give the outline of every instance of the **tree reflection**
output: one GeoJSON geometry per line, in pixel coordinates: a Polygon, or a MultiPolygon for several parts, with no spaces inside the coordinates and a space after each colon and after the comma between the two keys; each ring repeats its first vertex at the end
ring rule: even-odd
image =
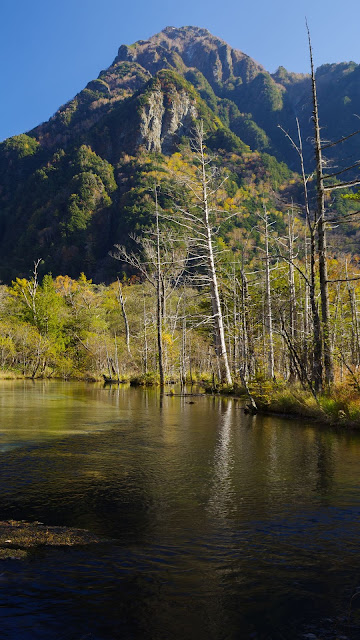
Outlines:
{"type": "MultiPolygon", "coordinates": [[[[232,402],[228,402],[225,410],[219,423],[219,432],[214,454],[212,487],[209,499],[209,508],[212,514],[222,519],[226,519],[229,515],[233,504],[234,492],[231,476],[234,463],[231,438],[232,412],[233,405],[232,402]]],[[[222,402],[219,406],[221,410],[222,402]]]]}

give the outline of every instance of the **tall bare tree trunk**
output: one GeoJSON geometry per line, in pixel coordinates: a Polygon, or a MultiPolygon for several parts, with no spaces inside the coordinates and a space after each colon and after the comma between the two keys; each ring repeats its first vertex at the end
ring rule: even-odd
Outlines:
{"type": "Polygon", "coordinates": [[[312,379],[315,391],[318,392],[322,387],[322,379],[323,365],[322,354],[323,350],[320,319],[316,296],[316,239],[315,234],[316,224],[316,220],[313,222],[311,217],[308,191],[308,179],[305,172],[303,149],[301,131],[298,118],[296,119],[298,138],[298,145],[283,128],[282,130],[293,146],[299,155],[303,188],[306,219],[309,233],[310,247],[310,276],[308,284],[309,290],[309,296],[312,320],[312,333],[313,337],[312,354],[312,379]]]}
{"type": "Polygon", "coordinates": [[[329,388],[333,381],[334,376],[333,369],[333,359],[331,346],[329,305],[328,286],[327,261],[326,231],[325,218],[325,196],[321,142],[316,84],[311,41],[310,34],[308,29],[309,50],[310,54],[311,73],[313,108],[313,117],[315,140],[316,175],[317,191],[317,211],[316,220],[318,244],[319,275],[321,307],[321,321],[324,365],[325,386],[329,388]]]}
{"type": "Polygon", "coordinates": [[[158,350],[159,372],[159,376],[160,388],[164,387],[165,382],[164,373],[163,348],[162,328],[163,318],[163,307],[162,303],[163,299],[163,290],[161,276],[161,266],[160,243],[159,216],[158,206],[157,187],[155,187],[155,201],[156,223],[156,244],[157,266],[157,274],[156,278],[157,302],[156,314],[157,320],[157,340],[158,350]]]}
{"type": "Polygon", "coordinates": [[[205,154],[203,138],[203,127],[198,130],[198,142],[201,165],[202,195],[202,208],[206,233],[208,270],[210,282],[210,292],[215,331],[215,347],[219,363],[221,381],[232,387],[232,379],[229,364],[224,332],[223,316],[221,308],[213,246],[213,238],[211,225],[209,217],[208,196],[207,186],[208,180],[206,173],[206,169],[205,154]]]}
{"type": "Polygon", "coordinates": [[[306,228],[305,229],[304,249],[305,267],[305,273],[306,279],[303,284],[304,284],[304,295],[303,318],[303,360],[303,366],[306,370],[308,376],[309,374],[308,348],[309,328],[310,323],[309,310],[309,300],[308,279],[309,275],[308,260],[307,239],[306,228]]]}
{"type": "Polygon", "coordinates": [[[274,357],[273,334],[272,300],[271,299],[270,267],[269,242],[268,215],[264,204],[265,241],[265,328],[268,338],[268,374],[269,378],[273,379],[275,374],[274,371],[274,357]]]}
{"type": "Polygon", "coordinates": [[[144,332],[144,370],[145,376],[148,372],[148,349],[147,328],[146,310],[145,299],[145,295],[143,298],[143,310],[144,332]]]}
{"type": "Polygon", "coordinates": [[[241,325],[242,333],[241,331],[242,343],[242,361],[240,364],[240,368],[242,371],[244,379],[248,380],[252,372],[253,346],[249,334],[249,305],[248,284],[246,275],[244,269],[244,253],[242,253],[241,280],[241,325]]]}
{"type": "Polygon", "coordinates": [[[182,321],[182,330],[181,343],[180,366],[180,381],[182,386],[184,386],[186,382],[186,346],[187,348],[186,339],[186,319],[185,314],[182,321]]]}
{"type": "Polygon", "coordinates": [[[239,319],[238,306],[238,300],[237,281],[235,275],[235,267],[234,265],[233,278],[233,294],[234,298],[233,303],[233,332],[232,355],[233,353],[232,362],[232,368],[234,375],[238,371],[239,365],[239,352],[238,345],[239,339],[238,330],[239,319]]]}
{"type": "MultiPolygon", "coordinates": [[[[288,274],[289,300],[289,333],[293,346],[296,342],[296,336],[297,332],[296,321],[296,293],[295,286],[294,263],[294,252],[293,248],[294,240],[294,215],[293,211],[288,211],[288,249],[289,253],[288,274]]],[[[290,359],[290,379],[294,380],[296,376],[296,371],[292,359],[290,359]]]]}
{"type": "Polygon", "coordinates": [[[130,336],[129,325],[127,315],[126,313],[125,302],[122,291],[122,287],[119,277],[118,280],[118,298],[122,313],[124,321],[125,327],[125,334],[127,349],[127,350],[130,355],[130,336]]]}

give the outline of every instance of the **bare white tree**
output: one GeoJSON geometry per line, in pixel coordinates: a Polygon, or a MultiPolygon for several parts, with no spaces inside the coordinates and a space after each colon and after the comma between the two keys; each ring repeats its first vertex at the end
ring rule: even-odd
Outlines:
{"type": "Polygon", "coordinates": [[[219,291],[218,276],[216,256],[217,252],[215,239],[222,221],[237,214],[233,213],[225,218],[222,211],[216,206],[216,195],[227,178],[221,178],[220,173],[214,163],[214,157],[206,151],[204,128],[202,120],[195,127],[191,141],[191,163],[195,171],[181,175],[177,174],[175,180],[183,186],[189,196],[190,204],[183,207],[174,202],[176,214],[165,216],[170,220],[185,230],[192,252],[188,263],[197,271],[198,283],[206,284],[209,288],[212,313],[211,319],[213,324],[215,349],[218,360],[221,380],[232,387],[232,379],[225,337],[223,316],[219,291]]]}
{"type": "Polygon", "coordinates": [[[163,326],[166,313],[166,302],[170,295],[178,286],[184,273],[187,260],[187,244],[182,238],[175,238],[174,233],[168,229],[161,229],[159,222],[158,186],[154,186],[154,193],[155,225],[143,238],[132,237],[138,245],[141,252],[130,252],[123,246],[115,245],[117,251],[110,254],[115,258],[131,266],[156,290],[156,324],[160,386],[164,387],[165,382],[163,338],[163,326]]]}

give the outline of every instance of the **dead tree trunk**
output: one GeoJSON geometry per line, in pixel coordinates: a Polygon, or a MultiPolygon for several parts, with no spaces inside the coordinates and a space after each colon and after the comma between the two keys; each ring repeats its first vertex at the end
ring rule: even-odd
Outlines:
{"type": "Polygon", "coordinates": [[[332,383],[334,378],[333,367],[333,359],[331,346],[329,305],[328,286],[327,261],[326,231],[325,218],[325,193],[323,171],[323,165],[321,143],[319,119],[316,83],[311,41],[309,29],[308,30],[308,36],[311,70],[312,93],[313,107],[313,117],[315,140],[316,177],[317,191],[317,210],[316,221],[318,245],[319,275],[321,307],[321,320],[323,351],[324,365],[325,386],[329,388],[332,383]]]}
{"type": "Polygon", "coordinates": [[[298,138],[298,144],[296,144],[289,134],[285,130],[280,127],[298,154],[300,162],[306,220],[309,233],[310,257],[309,297],[311,310],[313,343],[312,348],[312,379],[316,393],[320,391],[322,387],[323,365],[323,350],[320,317],[316,297],[316,238],[315,233],[316,225],[311,216],[308,189],[308,178],[305,172],[302,138],[298,119],[296,119],[298,138]]]}
{"type": "Polygon", "coordinates": [[[268,374],[269,378],[273,379],[275,374],[274,371],[274,356],[273,333],[273,325],[272,306],[271,293],[270,270],[269,239],[269,234],[268,215],[265,205],[264,208],[265,241],[265,328],[268,338],[268,374]]]}
{"type": "Polygon", "coordinates": [[[122,286],[119,278],[117,278],[118,282],[118,299],[122,313],[124,321],[125,327],[125,334],[127,350],[130,355],[130,349],[130,336],[129,325],[125,307],[125,302],[122,291],[122,286]]]}
{"type": "Polygon", "coordinates": [[[163,318],[163,291],[161,273],[161,265],[160,242],[159,217],[157,191],[157,187],[155,187],[155,202],[156,224],[156,253],[157,267],[156,282],[157,304],[156,312],[157,320],[157,340],[158,348],[159,370],[159,377],[160,387],[164,387],[165,382],[164,373],[163,348],[162,328],[163,318]]]}
{"type": "MultiPolygon", "coordinates": [[[[289,253],[288,274],[289,300],[289,333],[292,344],[296,344],[296,335],[297,331],[296,326],[296,292],[295,287],[294,260],[294,215],[293,211],[288,211],[288,249],[289,253]]],[[[297,373],[291,358],[290,361],[290,379],[294,380],[297,373]]]]}
{"type": "Polygon", "coordinates": [[[253,347],[249,333],[249,299],[247,278],[244,269],[244,264],[242,264],[241,275],[241,326],[242,330],[241,334],[242,338],[242,363],[239,363],[242,367],[245,379],[248,380],[250,378],[252,371],[253,347]]]}
{"type": "Polygon", "coordinates": [[[144,372],[146,376],[148,372],[148,348],[147,327],[146,307],[145,302],[145,295],[143,298],[143,311],[144,333],[144,361],[143,359],[144,365],[144,372]]]}
{"type": "Polygon", "coordinates": [[[212,226],[210,221],[208,201],[208,178],[206,174],[206,166],[203,128],[202,124],[196,131],[201,169],[202,203],[202,210],[206,236],[206,242],[208,269],[210,284],[210,292],[215,334],[215,347],[219,363],[222,382],[232,386],[232,379],[228,359],[224,330],[223,318],[220,301],[217,274],[215,264],[213,244],[213,235],[212,226]]]}

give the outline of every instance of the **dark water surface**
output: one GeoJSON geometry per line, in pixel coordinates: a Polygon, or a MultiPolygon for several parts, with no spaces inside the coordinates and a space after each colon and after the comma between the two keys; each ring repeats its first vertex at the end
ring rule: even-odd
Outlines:
{"type": "Polygon", "coordinates": [[[3,382],[0,386],[0,519],[23,519],[86,528],[111,541],[89,547],[39,551],[24,562],[13,560],[0,561],[0,638],[26,640],[134,640],[213,640],[295,638],[304,623],[343,613],[360,584],[359,525],[360,495],[360,435],[352,433],[339,433],[310,424],[265,417],[245,416],[236,400],[195,396],[191,405],[188,398],[160,397],[157,390],[116,389],[78,383],[42,382],[3,382]]]}

